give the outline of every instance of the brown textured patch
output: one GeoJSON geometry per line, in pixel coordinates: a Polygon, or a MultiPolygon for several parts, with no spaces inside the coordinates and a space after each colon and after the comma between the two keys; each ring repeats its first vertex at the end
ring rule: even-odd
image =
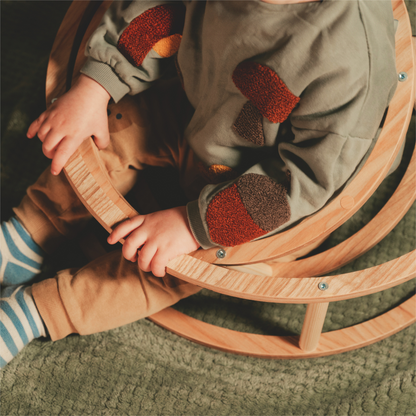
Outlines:
{"type": "Polygon", "coordinates": [[[265,140],[264,137],[262,121],[262,116],[258,109],[249,101],[248,101],[243,107],[233,126],[233,130],[241,137],[246,140],[260,146],[264,145],[265,140]]]}
{"type": "Polygon", "coordinates": [[[264,117],[274,123],[282,123],[290,114],[300,99],[293,94],[275,72],[267,66],[259,64],[255,62],[246,61],[239,64],[233,73],[232,78],[236,86],[242,93],[247,98],[253,103],[264,117]]]}
{"type": "Polygon", "coordinates": [[[185,10],[184,5],[174,4],[168,4],[157,6],[148,10],[135,18],[123,32],[118,41],[117,47],[124,56],[132,63],[137,66],[141,65],[143,61],[154,45],[158,43],[161,39],[168,37],[173,34],[181,34],[183,29],[185,10]]]}
{"type": "Polygon", "coordinates": [[[255,174],[247,174],[240,177],[237,183],[237,187],[242,203],[253,220],[260,228],[269,232],[279,227],[290,219],[290,207],[287,200],[287,191],[284,185],[277,183],[267,176],[255,174]]]}
{"type": "Polygon", "coordinates": [[[211,239],[216,243],[220,245],[229,247],[248,242],[267,233],[257,226],[247,212],[241,200],[236,183],[230,187],[218,193],[209,204],[206,217],[211,239]]]}
{"type": "Polygon", "coordinates": [[[173,56],[178,50],[181,42],[182,37],[183,36],[179,34],[175,34],[168,37],[162,39],[156,43],[153,47],[153,48],[161,57],[166,58],[173,56]]]}

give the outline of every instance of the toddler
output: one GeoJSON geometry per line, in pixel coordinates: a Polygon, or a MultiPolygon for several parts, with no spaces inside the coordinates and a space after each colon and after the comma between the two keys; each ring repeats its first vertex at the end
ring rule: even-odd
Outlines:
{"type": "Polygon", "coordinates": [[[2,284],[0,360],[2,367],[35,337],[49,336],[56,341],[74,332],[83,335],[111,329],[153,314],[198,291],[198,287],[165,274],[166,262],[178,255],[217,246],[234,246],[279,232],[318,210],[353,177],[374,144],[383,115],[394,92],[397,80],[394,57],[394,27],[391,3],[357,0],[289,1],[178,1],[152,1],[114,2],[87,44],[87,60],[76,83],[29,127],[28,138],[36,136],[42,141],[44,154],[52,160],[52,165],[27,191],[13,218],[2,225],[1,263],[0,276],[2,284]],[[173,166],[178,169],[182,185],[190,202],[184,206],[135,217],[118,225],[107,238],[110,245],[125,237],[122,252],[114,251],[78,270],[69,269],[33,285],[27,285],[39,273],[44,253],[53,251],[62,241],[75,235],[90,217],[61,172],[64,165],[84,139],[94,136],[103,161],[117,189],[124,195],[133,187],[138,171],[148,166],[173,166]]]}

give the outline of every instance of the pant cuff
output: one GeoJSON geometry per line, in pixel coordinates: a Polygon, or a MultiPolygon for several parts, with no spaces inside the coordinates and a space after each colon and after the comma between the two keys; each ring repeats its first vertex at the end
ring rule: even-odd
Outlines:
{"type": "Polygon", "coordinates": [[[57,278],[48,279],[33,285],[32,290],[32,294],[41,317],[46,325],[52,341],[62,339],[73,333],[77,333],[76,329],[70,320],[62,301],[59,291],[57,278]]]}
{"type": "Polygon", "coordinates": [[[47,216],[36,206],[32,202],[26,194],[22,200],[22,201],[18,207],[13,209],[17,217],[29,233],[32,239],[47,253],[53,253],[66,239],[53,225],[47,216]]]}

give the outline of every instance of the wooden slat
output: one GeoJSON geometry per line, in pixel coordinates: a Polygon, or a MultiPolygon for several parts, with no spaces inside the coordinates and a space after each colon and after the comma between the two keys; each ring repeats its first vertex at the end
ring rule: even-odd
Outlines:
{"type": "Polygon", "coordinates": [[[263,358],[288,359],[313,358],[349,351],[369,345],[388,337],[404,329],[416,321],[416,295],[412,298],[385,314],[360,324],[340,330],[323,333],[320,338],[320,342],[313,352],[303,351],[299,348],[299,336],[269,336],[238,332],[208,324],[185,315],[171,308],[166,309],[149,317],[153,322],[180,336],[208,347],[218,349],[222,351],[263,358]]]}
{"type": "Polygon", "coordinates": [[[318,345],[320,338],[325,319],[329,304],[328,302],[318,303],[308,304],[302,328],[301,334],[299,340],[299,346],[302,350],[307,352],[314,351],[318,345]]]}
{"type": "Polygon", "coordinates": [[[343,300],[362,296],[377,292],[392,287],[416,277],[416,250],[383,264],[367,269],[341,275],[317,277],[294,278],[259,276],[222,268],[185,255],[180,256],[170,262],[167,269],[168,273],[191,283],[226,295],[265,302],[284,303],[310,303],[343,300]],[[321,281],[328,284],[329,288],[324,291],[319,290],[318,285],[321,281]]]}
{"type": "Polygon", "coordinates": [[[120,193],[112,186],[106,170],[102,163],[98,154],[98,150],[92,140],[86,140],[82,144],[70,159],[65,167],[65,173],[78,196],[87,208],[106,230],[110,232],[113,227],[123,220],[137,215],[137,212],[131,207],[120,193]]]}

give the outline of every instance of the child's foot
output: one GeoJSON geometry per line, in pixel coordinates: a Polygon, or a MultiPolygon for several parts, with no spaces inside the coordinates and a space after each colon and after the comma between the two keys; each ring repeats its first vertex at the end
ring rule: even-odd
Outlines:
{"type": "Polygon", "coordinates": [[[30,287],[18,286],[20,287],[7,287],[2,293],[0,303],[0,367],[2,368],[16,356],[29,342],[38,337],[46,336],[46,331],[42,320],[37,309],[32,296],[30,287]]]}
{"type": "Polygon", "coordinates": [[[40,273],[40,268],[42,264],[44,253],[42,249],[34,242],[29,234],[16,218],[12,218],[7,222],[3,222],[1,226],[0,239],[0,281],[1,285],[14,285],[27,283],[40,273]]]}

